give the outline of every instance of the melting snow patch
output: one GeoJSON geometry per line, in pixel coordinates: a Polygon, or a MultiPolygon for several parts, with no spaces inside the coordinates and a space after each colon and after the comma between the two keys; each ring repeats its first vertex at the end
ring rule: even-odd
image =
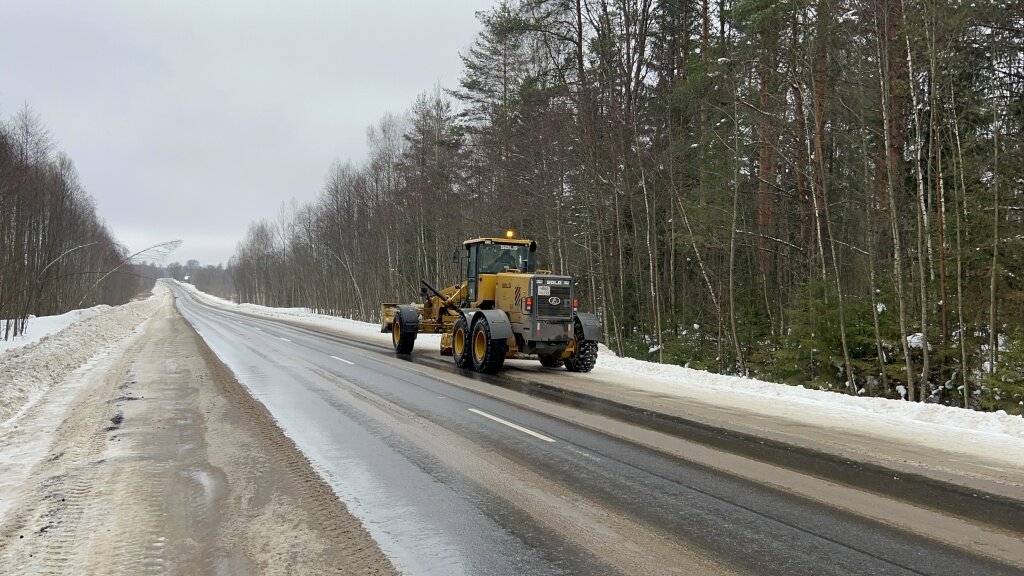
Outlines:
{"type": "MultiPolygon", "coordinates": [[[[923,333],[915,333],[907,336],[907,343],[909,348],[920,349],[923,347],[925,340],[923,333]]],[[[929,343],[928,347],[929,351],[933,349],[929,343]]]]}

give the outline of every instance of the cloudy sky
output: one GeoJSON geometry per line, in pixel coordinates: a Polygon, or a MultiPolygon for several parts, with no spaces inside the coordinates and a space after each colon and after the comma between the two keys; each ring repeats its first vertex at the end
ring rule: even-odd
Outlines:
{"type": "Polygon", "coordinates": [[[360,161],[365,155],[365,128],[387,112],[403,112],[418,94],[438,84],[455,87],[461,70],[459,55],[469,47],[480,27],[474,12],[489,8],[494,0],[278,0],[145,0],[2,0],[0,42],[0,118],[8,118],[27,102],[48,127],[58,146],[74,160],[83,182],[114,234],[132,250],[177,237],[186,241],[171,260],[199,259],[203,264],[227,261],[251,220],[278,215],[282,202],[293,198],[303,201],[316,197],[329,164],[335,159],[360,161]]]}

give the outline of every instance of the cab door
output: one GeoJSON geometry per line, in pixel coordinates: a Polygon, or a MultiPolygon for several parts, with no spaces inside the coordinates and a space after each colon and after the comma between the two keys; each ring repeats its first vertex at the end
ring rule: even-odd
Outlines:
{"type": "Polygon", "coordinates": [[[467,279],[468,299],[471,304],[477,302],[477,287],[478,281],[477,264],[478,266],[477,251],[478,245],[475,244],[468,247],[467,269],[467,279]]]}

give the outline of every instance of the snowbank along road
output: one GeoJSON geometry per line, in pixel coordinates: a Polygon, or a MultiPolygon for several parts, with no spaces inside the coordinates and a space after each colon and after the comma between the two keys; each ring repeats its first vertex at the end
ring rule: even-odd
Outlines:
{"type": "Polygon", "coordinates": [[[5,375],[0,434],[0,574],[138,573],[553,574],[1020,574],[1024,567],[1020,466],[994,452],[972,463],[961,454],[930,453],[865,441],[856,461],[843,432],[745,415],[722,406],[694,404],[702,419],[657,393],[639,397],[606,375],[581,378],[515,363],[499,378],[464,373],[440,359],[426,341],[413,357],[396,357],[377,335],[358,330],[337,331],[239,310],[177,284],[158,284],[152,298],[98,313],[25,349],[0,355],[5,375]],[[807,449],[817,435],[833,452],[807,449]]]}

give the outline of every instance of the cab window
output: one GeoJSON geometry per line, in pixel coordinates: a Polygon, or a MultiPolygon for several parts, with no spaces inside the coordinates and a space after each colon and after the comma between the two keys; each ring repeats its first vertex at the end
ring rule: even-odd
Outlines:
{"type": "Polygon", "coordinates": [[[529,255],[528,246],[508,244],[478,244],[477,265],[476,270],[481,274],[495,274],[510,269],[525,270],[529,255]]]}

